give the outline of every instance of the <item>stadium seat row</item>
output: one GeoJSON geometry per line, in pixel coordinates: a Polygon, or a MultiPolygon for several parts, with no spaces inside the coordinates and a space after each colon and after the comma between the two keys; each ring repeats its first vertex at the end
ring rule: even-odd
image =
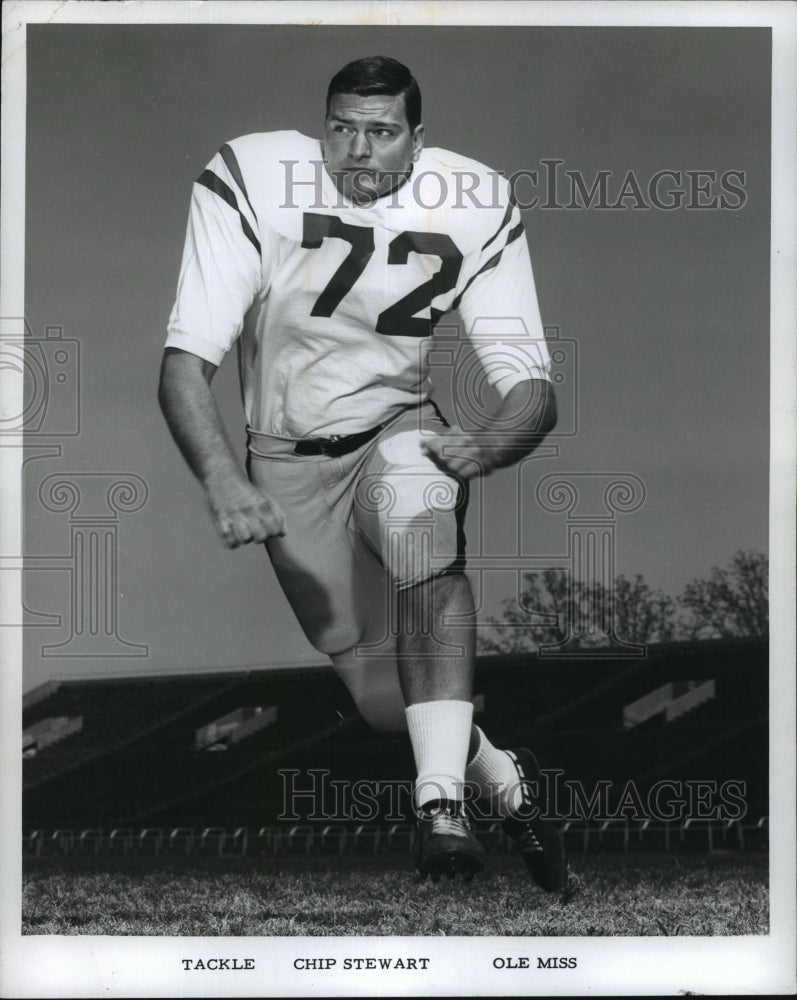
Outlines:
{"type": "MultiPolygon", "coordinates": [[[[127,829],[117,828],[107,831],[90,827],[82,830],[60,829],[49,831],[35,829],[23,835],[23,855],[30,857],[57,855],[212,855],[220,857],[259,855],[332,853],[377,854],[413,851],[416,831],[412,824],[397,823],[386,828],[371,824],[350,825],[340,824],[300,824],[264,826],[252,832],[245,826],[229,829],[217,826],[201,828],[189,827],[127,829]]],[[[737,850],[766,851],[768,847],[768,816],[763,816],[754,822],[693,820],[666,822],[611,820],[600,822],[566,821],[561,828],[569,853],[624,852],[649,849],[670,851],[687,850],[737,850]]],[[[512,851],[514,845],[497,822],[477,827],[479,839],[488,851],[512,851]]]]}

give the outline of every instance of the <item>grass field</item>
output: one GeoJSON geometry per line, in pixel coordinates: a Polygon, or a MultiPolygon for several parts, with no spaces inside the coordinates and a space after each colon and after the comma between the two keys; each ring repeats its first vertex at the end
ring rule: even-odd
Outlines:
{"type": "Polygon", "coordinates": [[[768,857],[764,855],[704,854],[637,855],[600,855],[571,862],[571,880],[564,894],[548,895],[534,887],[517,857],[501,855],[490,858],[490,868],[470,883],[421,881],[403,856],[354,857],[202,858],[44,858],[27,861],[23,882],[23,934],[239,936],[346,935],[410,936],[443,935],[555,936],[746,935],[768,933],[768,857]]]}

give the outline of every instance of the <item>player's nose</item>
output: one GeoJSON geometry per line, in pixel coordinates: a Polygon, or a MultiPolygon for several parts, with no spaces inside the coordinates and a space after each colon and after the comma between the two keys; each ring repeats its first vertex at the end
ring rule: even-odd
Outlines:
{"type": "Polygon", "coordinates": [[[369,139],[365,133],[356,133],[352,139],[349,152],[352,159],[357,160],[361,160],[368,159],[371,155],[371,147],[369,139]]]}

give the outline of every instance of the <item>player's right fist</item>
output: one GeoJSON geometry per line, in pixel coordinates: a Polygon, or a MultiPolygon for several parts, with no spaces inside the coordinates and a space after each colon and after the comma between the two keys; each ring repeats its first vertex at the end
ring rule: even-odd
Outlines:
{"type": "Polygon", "coordinates": [[[207,488],[207,499],[213,521],[220,536],[226,545],[231,548],[253,542],[261,543],[272,537],[285,535],[284,515],[279,506],[266,495],[246,480],[238,480],[213,489],[207,488]]]}

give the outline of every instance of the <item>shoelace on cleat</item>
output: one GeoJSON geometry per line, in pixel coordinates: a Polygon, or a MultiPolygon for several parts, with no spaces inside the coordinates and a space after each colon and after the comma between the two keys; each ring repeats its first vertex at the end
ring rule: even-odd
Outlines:
{"type": "Polygon", "coordinates": [[[543,848],[539,841],[531,829],[527,828],[518,838],[519,849],[524,852],[542,852],[543,848]]]}
{"type": "Polygon", "coordinates": [[[462,817],[458,817],[446,812],[439,812],[433,816],[431,820],[433,834],[445,834],[466,837],[468,828],[467,821],[462,817]]]}

